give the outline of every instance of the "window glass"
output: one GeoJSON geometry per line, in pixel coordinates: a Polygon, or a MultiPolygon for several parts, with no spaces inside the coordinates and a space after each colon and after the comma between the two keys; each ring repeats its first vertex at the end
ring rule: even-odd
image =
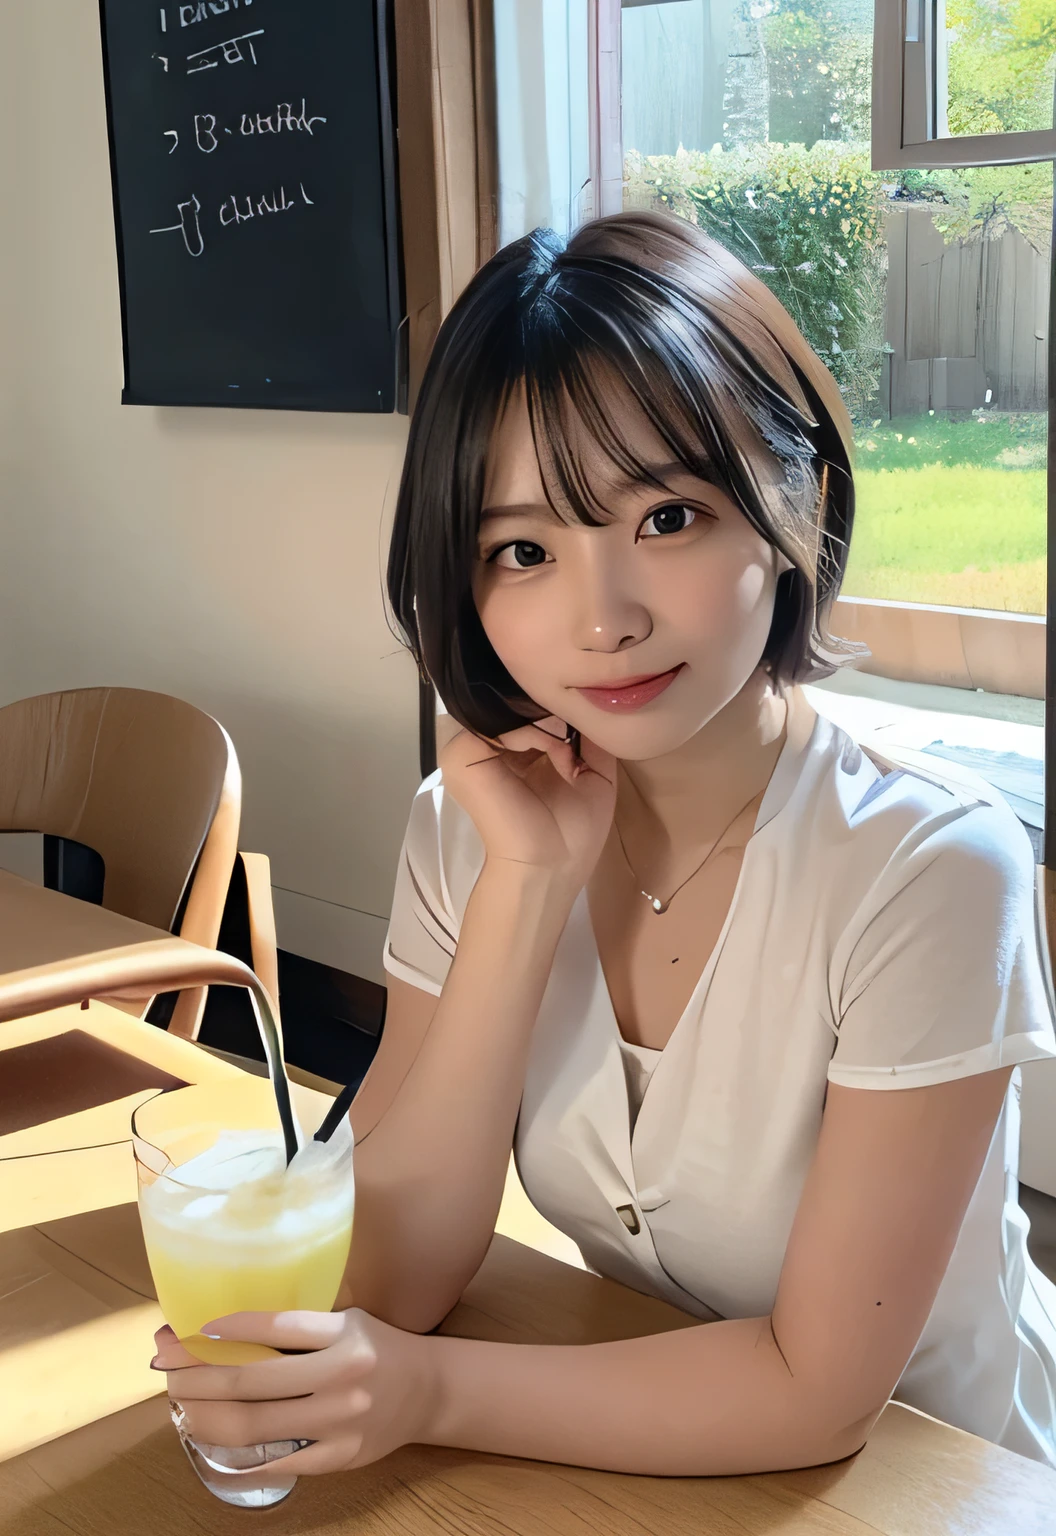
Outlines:
{"type": "MultiPolygon", "coordinates": [[[[694,220],[735,252],[772,287],[835,375],[855,424],[859,508],[843,595],[1040,614],[1045,608],[1046,473],[1046,364],[1053,187],[1051,163],[958,170],[882,172],[871,169],[869,136],[872,51],[872,0],[671,0],[625,7],[622,19],[625,207],[665,206],[694,220]]],[[[978,99],[978,83],[957,69],[951,53],[949,110],[967,115],[978,99]]],[[[948,16],[971,4],[993,12],[990,0],[947,0],[948,16]]],[[[1045,62],[1038,53],[1030,80],[1042,80],[1045,62]]]]}
{"type": "Polygon", "coordinates": [[[940,134],[955,136],[1052,129],[1054,125],[1054,82],[1056,78],[1056,6],[1052,0],[945,0],[945,65],[947,84],[946,124],[939,123],[940,134]]]}

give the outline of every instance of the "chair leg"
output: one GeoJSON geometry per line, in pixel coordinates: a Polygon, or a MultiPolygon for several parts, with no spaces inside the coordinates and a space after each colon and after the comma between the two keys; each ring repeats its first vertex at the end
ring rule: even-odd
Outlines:
{"type": "Polygon", "coordinates": [[[207,988],[189,988],[180,992],[167,1028],[168,1033],[190,1041],[197,1041],[203,1017],[207,995],[207,988]]]}

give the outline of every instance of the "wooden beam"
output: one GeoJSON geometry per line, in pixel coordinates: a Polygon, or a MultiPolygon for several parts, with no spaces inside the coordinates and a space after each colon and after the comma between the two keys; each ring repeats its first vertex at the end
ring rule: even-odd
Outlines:
{"type": "Polygon", "coordinates": [[[396,87],[397,155],[401,233],[407,325],[408,386],[407,409],[412,412],[424,369],[441,321],[437,170],[433,115],[433,30],[431,0],[394,0],[396,87]]]}
{"type": "Polygon", "coordinates": [[[831,623],[833,635],[867,643],[873,655],[858,670],[900,680],[927,683],[1037,698],[1045,697],[1046,621],[1042,616],[840,597],[833,608],[831,623]]]}

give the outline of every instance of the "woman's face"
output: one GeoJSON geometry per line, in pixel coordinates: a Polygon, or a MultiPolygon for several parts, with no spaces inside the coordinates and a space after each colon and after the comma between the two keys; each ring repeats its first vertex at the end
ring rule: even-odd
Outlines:
{"type": "Polygon", "coordinates": [[[670,461],[673,455],[642,414],[626,409],[626,434],[641,461],[654,466],[665,486],[621,483],[618,472],[591,444],[581,456],[595,495],[614,521],[599,528],[559,520],[547,505],[522,387],[497,425],[490,448],[473,589],[480,620],[498,657],[529,698],[622,760],[647,760],[680,748],[739,693],[758,666],[772,622],[777,578],[790,564],[754,528],[724,493],[670,461]],[[679,669],[667,688],[642,702],[624,693],[605,708],[605,696],[580,691],[668,672],[679,669]]]}

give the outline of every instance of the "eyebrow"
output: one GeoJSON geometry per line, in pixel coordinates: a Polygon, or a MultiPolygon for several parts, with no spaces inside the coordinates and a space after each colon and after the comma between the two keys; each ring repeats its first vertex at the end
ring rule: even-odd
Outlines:
{"type": "MultiPolygon", "coordinates": [[[[645,475],[621,475],[613,480],[611,489],[620,492],[648,483],[647,475],[660,482],[677,473],[697,478],[705,478],[691,471],[680,459],[644,466],[645,475]]],[[[539,503],[526,503],[490,506],[483,509],[480,518],[481,524],[496,517],[517,515],[539,517],[549,521],[561,521],[549,503],[539,503]]]]}

